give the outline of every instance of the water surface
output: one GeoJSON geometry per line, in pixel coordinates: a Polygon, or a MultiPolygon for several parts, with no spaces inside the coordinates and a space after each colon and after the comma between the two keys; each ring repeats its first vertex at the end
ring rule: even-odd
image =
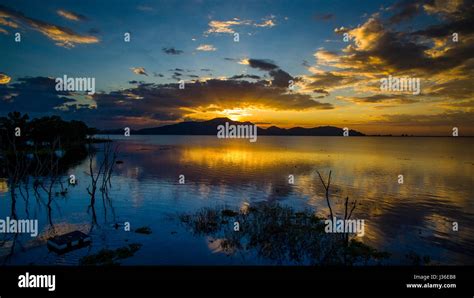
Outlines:
{"type": "MultiPolygon", "coordinates": [[[[289,205],[297,209],[311,208],[318,216],[327,217],[329,213],[324,196],[324,190],[315,171],[320,171],[325,177],[332,171],[331,195],[336,213],[341,216],[345,196],[358,202],[352,218],[365,219],[365,234],[359,240],[378,249],[390,252],[389,264],[410,264],[405,255],[411,252],[430,257],[432,264],[474,265],[474,227],[473,175],[474,167],[474,138],[320,137],[284,137],[260,136],[255,144],[244,140],[224,140],[211,136],[111,136],[119,146],[119,160],[124,162],[116,165],[110,194],[113,208],[103,206],[101,196],[96,203],[97,225],[91,229],[91,211],[88,212],[89,197],[86,190],[91,180],[86,174],[89,166],[88,160],[69,170],[67,174],[75,174],[79,181],[76,187],[70,187],[66,198],[56,197],[50,211],[30,193],[27,207],[24,198],[18,196],[13,207],[9,186],[5,181],[0,181],[0,219],[9,216],[14,208],[18,218],[38,218],[42,233],[40,240],[21,235],[7,264],[76,264],[81,257],[104,248],[116,248],[132,242],[143,243],[142,248],[131,258],[124,260],[122,264],[145,264],[154,265],[271,264],[271,261],[259,258],[251,251],[230,256],[220,252],[212,238],[193,236],[177,219],[178,214],[195,212],[204,207],[226,206],[231,209],[239,208],[245,203],[252,205],[263,201],[289,205]],[[48,251],[44,243],[51,228],[51,222],[56,232],[78,229],[90,232],[93,239],[92,246],[60,256],[48,251]],[[133,228],[148,226],[153,230],[152,235],[144,235],[113,228],[112,223],[129,221],[133,228]],[[294,186],[288,183],[289,174],[295,176],[294,186]],[[186,184],[179,184],[179,175],[184,175],[186,184]],[[453,222],[458,222],[459,230],[453,232],[453,222]],[[399,175],[403,175],[403,184],[398,183],[399,175]]],[[[12,249],[6,243],[0,253],[4,255],[12,249]]],[[[100,151],[95,158],[101,160],[100,151]]]]}

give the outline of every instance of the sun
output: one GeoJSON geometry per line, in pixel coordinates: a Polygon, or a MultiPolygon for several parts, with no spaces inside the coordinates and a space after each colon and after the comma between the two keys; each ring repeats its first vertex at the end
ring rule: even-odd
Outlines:
{"type": "Polygon", "coordinates": [[[219,113],[221,114],[233,121],[241,121],[243,117],[252,115],[245,109],[239,108],[236,108],[232,109],[226,109],[219,113]]]}

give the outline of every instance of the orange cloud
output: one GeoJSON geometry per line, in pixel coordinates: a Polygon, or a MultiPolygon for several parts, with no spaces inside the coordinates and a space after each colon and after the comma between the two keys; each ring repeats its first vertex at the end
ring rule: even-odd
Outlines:
{"type": "Polygon", "coordinates": [[[86,19],[84,16],[71,12],[61,9],[59,9],[58,11],[57,9],[57,14],[66,19],[74,21],[81,21],[86,19]]]}
{"type": "Polygon", "coordinates": [[[11,77],[10,77],[7,75],[3,73],[0,73],[0,84],[7,84],[11,81],[11,77]]]}
{"type": "Polygon", "coordinates": [[[6,19],[1,16],[0,17],[0,25],[2,25],[14,28],[18,28],[20,26],[14,22],[10,21],[6,19]]]}
{"type": "Polygon", "coordinates": [[[63,27],[51,24],[25,16],[23,13],[10,9],[4,6],[0,6],[0,13],[1,19],[11,19],[15,22],[8,22],[9,26],[13,24],[22,24],[31,29],[36,30],[55,42],[56,45],[68,48],[72,48],[77,44],[89,44],[98,43],[99,41],[98,37],[87,35],[82,35],[75,32],[68,28],[63,27]]]}
{"type": "Polygon", "coordinates": [[[131,67],[133,68],[129,68],[136,74],[139,75],[143,75],[148,76],[148,75],[144,67],[131,67]]]}
{"type": "Polygon", "coordinates": [[[196,50],[201,51],[215,51],[218,49],[212,45],[208,44],[203,44],[199,45],[196,49],[196,50]]]}
{"type": "Polygon", "coordinates": [[[214,20],[209,22],[209,29],[203,35],[208,35],[213,33],[217,33],[232,34],[236,32],[234,28],[236,26],[252,26],[264,28],[266,27],[269,28],[276,26],[275,20],[275,16],[272,15],[265,18],[263,18],[261,24],[251,20],[241,20],[237,18],[233,18],[232,20],[224,21],[220,21],[214,20]]]}
{"type": "Polygon", "coordinates": [[[207,34],[212,33],[228,33],[230,34],[235,32],[232,26],[240,25],[244,24],[248,24],[249,21],[242,21],[236,18],[232,19],[234,20],[226,21],[218,21],[214,20],[209,23],[210,30],[206,31],[207,34]]]}

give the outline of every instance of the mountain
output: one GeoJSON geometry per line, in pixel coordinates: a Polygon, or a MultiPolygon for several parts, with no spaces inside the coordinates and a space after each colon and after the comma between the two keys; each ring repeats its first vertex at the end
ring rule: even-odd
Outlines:
{"type": "MultiPolygon", "coordinates": [[[[233,121],[227,118],[215,118],[215,119],[199,122],[193,121],[189,121],[157,127],[140,129],[131,131],[131,134],[144,135],[217,135],[217,126],[223,125],[227,122],[231,125],[254,125],[250,122],[243,122],[233,121]]],[[[274,126],[272,126],[265,129],[258,127],[257,135],[292,136],[343,136],[343,129],[331,126],[323,126],[311,128],[296,127],[288,129],[281,128],[274,126]]],[[[114,130],[102,130],[101,134],[123,134],[123,129],[116,129],[114,130]]],[[[366,134],[353,130],[349,130],[349,136],[363,136],[366,134]]]]}

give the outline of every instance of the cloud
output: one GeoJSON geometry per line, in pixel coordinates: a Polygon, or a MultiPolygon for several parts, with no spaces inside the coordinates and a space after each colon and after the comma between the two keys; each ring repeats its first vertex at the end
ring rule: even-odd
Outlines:
{"type": "Polygon", "coordinates": [[[98,43],[99,39],[95,36],[83,35],[76,33],[68,28],[51,24],[25,16],[23,13],[13,10],[2,5],[0,5],[0,14],[2,19],[7,19],[11,20],[16,24],[21,24],[31,29],[36,30],[55,42],[56,45],[68,48],[72,48],[77,44],[89,44],[98,43]]]}
{"type": "Polygon", "coordinates": [[[0,85],[4,84],[8,84],[10,81],[11,79],[12,78],[7,75],[3,73],[0,73],[0,85]]]}
{"type": "Polygon", "coordinates": [[[214,20],[209,22],[209,24],[208,24],[210,28],[205,32],[205,34],[218,33],[226,33],[231,34],[235,32],[233,28],[232,27],[234,26],[247,24],[248,26],[250,23],[250,21],[242,21],[237,18],[232,19],[234,20],[224,21],[220,21],[214,20]]]}
{"type": "Polygon", "coordinates": [[[397,24],[403,21],[409,20],[410,19],[417,15],[421,12],[422,4],[416,2],[412,0],[403,0],[401,1],[396,3],[396,4],[389,8],[389,10],[396,10],[397,12],[389,18],[389,23],[393,24],[397,24]]]}
{"type": "Polygon", "coordinates": [[[393,103],[402,104],[407,104],[416,103],[420,101],[418,99],[410,98],[409,96],[405,95],[391,95],[381,94],[377,94],[375,95],[368,96],[362,97],[349,97],[337,96],[337,99],[357,103],[368,103],[372,104],[377,103],[388,103],[395,104],[393,103]]]}
{"type": "Polygon", "coordinates": [[[202,44],[200,45],[196,48],[196,50],[201,51],[215,51],[218,49],[216,48],[212,45],[208,44],[202,44]]]}
{"type": "Polygon", "coordinates": [[[254,79],[258,80],[262,78],[261,77],[257,75],[242,74],[240,75],[235,75],[230,78],[231,79],[244,79],[242,78],[254,79]]]}
{"type": "Polygon", "coordinates": [[[289,86],[289,81],[295,79],[285,71],[279,68],[279,66],[275,64],[272,60],[266,59],[259,59],[245,58],[237,61],[238,63],[244,65],[248,65],[249,67],[257,69],[263,71],[267,71],[269,75],[272,79],[271,84],[275,86],[285,88],[289,86]]]}
{"type": "Polygon", "coordinates": [[[456,1],[442,2],[438,1],[428,2],[423,6],[427,13],[437,15],[445,20],[444,23],[431,25],[424,29],[415,31],[413,35],[421,35],[433,38],[443,38],[455,32],[462,35],[464,39],[470,36],[474,33],[474,6],[472,5],[472,1],[466,0],[465,1],[460,0],[456,1]]]}
{"type": "Polygon", "coordinates": [[[250,82],[242,79],[222,79],[197,80],[186,83],[185,89],[179,89],[178,83],[166,84],[156,84],[136,82],[131,88],[103,93],[97,92],[92,96],[93,102],[97,104],[97,109],[85,108],[81,106],[76,106],[62,113],[71,116],[78,117],[91,124],[100,127],[114,128],[133,123],[134,127],[156,125],[191,119],[195,113],[215,113],[216,111],[231,110],[248,107],[284,111],[324,110],[333,108],[332,104],[319,102],[311,96],[295,93],[291,94],[287,92],[287,88],[282,88],[275,86],[269,86],[263,81],[250,82]],[[107,119],[99,116],[105,113],[108,115],[107,119]]]}
{"type": "MultiPolygon", "coordinates": [[[[474,114],[472,111],[468,112],[462,111],[449,111],[451,112],[446,112],[428,115],[424,114],[405,114],[387,115],[383,115],[384,119],[376,122],[379,123],[392,123],[392,125],[407,126],[445,126],[451,128],[454,126],[461,126],[468,128],[472,131],[472,127],[474,127],[474,114]]],[[[446,135],[450,135],[451,129],[446,130],[446,135]]]]}
{"type": "Polygon", "coordinates": [[[474,100],[470,99],[472,100],[462,101],[449,102],[441,103],[441,105],[445,107],[457,109],[460,108],[466,108],[466,110],[473,111],[474,111],[474,100]]]}
{"type": "Polygon", "coordinates": [[[323,96],[328,96],[329,94],[329,92],[321,88],[317,88],[319,89],[314,89],[313,91],[314,93],[323,94],[323,96]]]}
{"type": "Polygon", "coordinates": [[[181,51],[183,50],[178,50],[173,47],[168,47],[170,48],[165,47],[161,49],[163,50],[162,51],[167,54],[172,55],[179,55],[185,52],[181,51]]]}
{"type": "Polygon", "coordinates": [[[181,81],[181,78],[182,74],[178,72],[174,72],[172,76],[172,78],[179,81],[180,79],[181,81]]]}
{"type": "Polygon", "coordinates": [[[355,85],[353,84],[357,82],[361,79],[351,75],[346,75],[341,73],[328,71],[323,71],[307,76],[303,76],[299,79],[303,88],[309,91],[313,91],[315,89],[320,89],[322,88],[328,91],[349,87],[355,85]]]}
{"type": "Polygon", "coordinates": [[[208,30],[204,32],[205,36],[212,34],[232,34],[236,32],[235,27],[240,26],[251,26],[263,28],[270,28],[276,26],[275,20],[275,16],[271,15],[264,18],[260,22],[256,22],[251,20],[241,20],[238,18],[234,18],[230,20],[224,21],[213,20],[209,22],[208,26],[210,26],[208,30]]]}
{"type": "Polygon", "coordinates": [[[315,52],[314,56],[317,60],[318,64],[324,65],[328,65],[332,63],[337,62],[339,57],[338,56],[336,53],[322,49],[315,52]]]}
{"type": "Polygon", "coordinates": [[[268,71],[273,70],[279,68],[273,61],[266,59],[250,59],[246,58],[239,61],[239,64],[246,65],[248,65],[253,68],[259,69],[264,71],[268,71]]]}
{"type": "Polygon", "coordinates": [[[7,27],[15,28],[19,28],[19,25],[16,23],[8,20],[3,17],[5,16],[0,15],[0,25],[9,26],[7,27]]]}
{"type": "Polygon", "coordinates": [[[15,111],[22,111],[30,113],[51,113],[66,104],[72,104],[77,100],[70,98],[73,94],[69,92],[56,91],[55,88],[56,83],[54,78],[42,77],[27,77],[25,78],[19,78],[17,82],[6,85],[0,85],[0,111],[4,112],[15,111]]]}
{"type": "Polygon", "coordinates": [[[271,82],[273,86],[277,86],[283,88],[285,88],[289,86],[290,80],[294,80],[294,78],[288,73],[287,72],[280,69],[274,69],[269,72],[269,74],[273,79],[271,82]]]}
{"type": "Polygon", "coordinates": [[[148,76],[148,75],[144,67],[133,67],[129,69],[133,70],[131,71],[134,73],[138,75],[143,75],[148,76]]]}
{"type": "Polygon", "coordinates": [[[266,20],[261,23],[256,23],[255,26],[258,27],[272,27],[276,26],[275,22],[271,19],[267,20],[266,20]]]}
{"type": "Polygon", "coordinates": [[[473,25],[472,15],[474,14],[474,9],[471,4],[471,9],[466,8],[464,12],[456,13],[450,9],[450,15],[454,15],[455,22],[448,18],[446,22],[413,32],[394,31],[387,27],[379,17],[371,17],[363,24],[347,31],[354,42],[346,47],[334,66],[347,69],[356,68],[360,71],[385,73],[389,70],[400,72],[410,71],[422,74],[433,74],[448,70],[461,65],[473,56],[471,54],[474,46],[473,25]],[[420,36],[435,38],[441,36],[446,40],[455,28],[470,34],[454,47],[441,43],[442,48],[437,48],[441,45],[435,39],[430,40],[420,39],[420,36]]]}
{"type": "Polygon", "coordinates": [[[85,16],[68,11],[62,9],[58,9],[60,10],[57,10],[57,14],[66,19],[74,21],[83,21],[88,19],[85,16]]]}
{"type": "MultiPolygon", "coordinates": [[[[336,34],[348,33],[350,38],[349,44],[339,51],[330,51],[320,48],[314,54],[316,62],[313,66],[306,67],[313,75],[302,75],[299,84],[303,90],[308,92],[316,88],[323,88],[329,91],[345,88],[352,88],[352,92],[367,92],[365,100],[378,98],[370,96],[379,93],[380,79],[389,75],[403,77],[419,78],[422,85],[422,92],[427,100],[445,100],[459,98],[472,98],[474,87],[471,80],[474,69],[474,62],[472,54],[474,50],[474,7],[467,1],[458,1],[454,4],[438,1],[424,1],[415,3],[408,1],[401,1],[390,8],[394,13],[385,20],[377,14],[373,15],[360,25],[354,28],[341,27],[334,30],[336,34]],[[418,14],[423,13],[423,9],[431,14],[439,14],[440,22],[418,30],[398,31],[391,25],[404,21],[418,14]],[[454,43],[450,40],[452,32],[461,32],[459,43],[454,43]]],[[[406,100],[399,100],[392,103],[402,104],[410,102],[406,100]]],[[[352,102],[360,103],[364,99],[359,99],[352,102]]]]}
{"type": "Polygon", "coordinates": [[[346,33],[350,30],[349,29],[344,27],[345,26],[340,26],[342,27],[336,28],[335,27],[334,32],[338,34],[341,34],[346,33]]]}
{"type": "Polygon", "coordinates": [[[433,0],[431,1],[427,1],[423,6],[424,10],[429,14],[438,14],[442,15],[446,17],[455,17],[458,15],[463,14],[471,8],[472,10],[472,2],[468,0],[459,0],[447,1],[433,0]]]}

